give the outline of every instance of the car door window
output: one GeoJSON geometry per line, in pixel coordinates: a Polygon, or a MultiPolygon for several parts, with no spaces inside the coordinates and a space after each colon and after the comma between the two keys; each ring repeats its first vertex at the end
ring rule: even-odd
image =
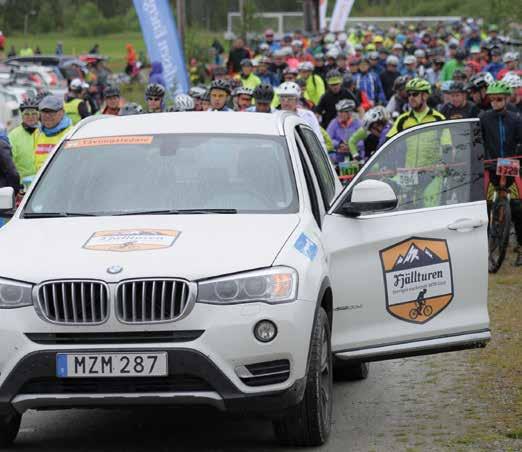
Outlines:
{"type": "Polygon", "coordinates": [[[400,211],[465,203],[483,199],[482,178],[482,167],[473,148],[480,138],[472,135],[479,133],[479,128],[473,123],[444,123],[415,131],[410,131],[389,144],[385,152],[381,152],[364,170],[357,182],[369,179],[384,181],[393,187],[399,201],[395,210],[400,211]]]}
{"type": "Polygon", "coordinates": [[[325,208],[328,208],[335,194],[335,184],[331,166],[327,156],[313,131],[304,127],[298,127],[299,133],[306,147],[308,155],[314,168],[314,171],[317,176],[323,198],[325,204],[325,208]]]}

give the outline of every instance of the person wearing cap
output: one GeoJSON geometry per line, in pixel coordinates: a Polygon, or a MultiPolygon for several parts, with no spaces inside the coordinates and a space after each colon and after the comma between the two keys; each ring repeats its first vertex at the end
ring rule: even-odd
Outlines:
{"type": "Polygon", "coordinates": [[[394,55],[389,55],[386,60],[386,66],[385,70],[381,73],[380,78],[386,99],[389,100],[393,95],[393,86],[396,79],[400,76],[399,69],[399,59],[394,55]]]}
{"type": "Polygon", "coordinates": [[[360,102],[352,92],[343,86],[343,77],[340,71],[336,69],[332,69],[327,73],[326,78],[328,88],[324,95],[321,98],[314,110],[321,118],[321,126],[326,129],[330,123],[336,116],[337,112],[336,108],[336,104],[343,99],[348,99],[354,101],[356,105],[356,109],[360,109],[360,102]]]}
{"type": "Polygon", "coordinates": [[[325,92],[325,88],[323,80],[320,76],[313,73],[313,64],[309,62],[303,62],[298,66],[299,74],[299,78],[305,81],[304,98],[309,101],[314,105],[317,105],[325,92]]]}
{"type": "MultiPolygon", "coordinates": [[[[331,120],[326,130],[332,141],[335,151],[339,153],[348,155],[349,153],[347,142],[354,132],[360,128],[362,123],[361,123],[356,114],[354,117],[353,113],[356,109],[356,103],[351,99],[341,99],[336,105],[337,117],[331,120]]],[[[344,156],[341,160],[344,161],[344,156]]]]}
{"type": "MultiPolygon", "coordinates": [[[[513,72],[518,70],[518,52],[506,52],[503,56],[502,61],[503,59],[504,66],[497,74],[497,79],[502,80],[505,75],[509,72],[513,72]]],[[[522,74],[522,71],[518,71],[521,72],[522,74]]]]}
{"type": "Polygon", "coordinates": [[[322,131],[316,116],[312,111],[299,107],[299,99],[301,95],[301,90],[296,82],[283,82],[276,90],[281,102],[281,111],[287,111],[294,112],[300,117],[311,127],[322,146],[326,149],[326,143],[324,139],[322,131]]]}
{"type": "Polygon", "coordinates": [[[72,122],[74,126],[82,119],[90,115],[89,109],[83,97],[84,92],[89,86],[87,83],[78,78],[71,80],[69,87],[69,91],[66,96],[64,108],[65,112],[72,122]]]}
{"type": "Polygon", "coordinates": [[[456,119],[473,118],[478,117],[480,110],[476,105],[468,101],[466,88],[463,82],[457,81],[451,81],[447,93],[449,96],[449,102],[442,105],[439,111],[448,119],[456,119]]]}
{"type": "Polygon", "coordinates": [[[369,59],[362,59],[359,68],[359,73],[354,75],[354,80],[357,88],[365,93],[370,101],[375,105],[380,104],[386,104],[386,99],[380,78],[373,73],[369,71],[370,67],[369,59]]]}
{"type": "Polygon", "coordinates": [[[462,48],[458,47],[452,53],[454,56],[445,63],[442,69],[441,76],[441,81],[447,81],[452,80],[453,74],[457,69],[464,70],[465,66],[464,61],[466,57],[466,50],[462,48]]]}
{"type": "Polygon", "coordinates": [[[272,56],[272,62],[270,68],[270,72],[274,73],[276,77],[279,81],[279,84],[283,79],[283,72],[288,66],[285,60],[285,53],[280,49],[274,52],[272,56]]]}
{"type": "Polygon", "coordinates": [[[118,87],[109,85],[105,88],[104,93],[104,104],[98,113],[98,114],[113,115],[119,115],[120,109],[120,101],[121,103],[120,91],[118,87]]]}
{"type": "Polygon", "coordinates": [[[260,78],[254,74],[253,70],[254,70],[253,64],[251,60],[247,58],[241,61],[241,70],[240,74],[236,75],[235,79],[239,80],[244,88],[248,88],[254,90],[261,82],[260,78]]]}
{"type": "Polygon", "coordinates": [[[498,74],[504,67],[502,60],[502,53],[499,47],[495,47],[490,50],[491,59],[489,63],[484,68],[484,72],[488,72],[496,79],[498,74]]]}
{"type": "Polygon", "coordinates": [[[241,38],[237,38],[234,42],[233,46],[229,53],[227,65],[227,69],[230,74],[238,74],[241,70],[241,62],[246,59],[250,59],[250,51],[246,48],[244,40],[241,38]]]}
{"type": "Polygon", "coordinates": [[[35,155],[35,169],[37,172],[47,159],[56,146],[69,131],[73,126],[72,121],[65,113],[63,100],[59,96],[49,95],[42,99],[39,105],[40,117],[41,126],[37,132],[34,151],[35,155]]]}

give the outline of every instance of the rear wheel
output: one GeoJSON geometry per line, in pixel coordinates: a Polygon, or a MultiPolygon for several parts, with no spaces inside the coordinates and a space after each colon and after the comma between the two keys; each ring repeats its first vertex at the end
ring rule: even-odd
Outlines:
{"type": "Polygon", "coordinates": [[[1,417],[0,418],[0,448],[5,448],[11,445],[15,439],[19,431],[21,420],[21,415],[13,410],[12,412],[1,417]]]}
{"type": "Polygon", "coordinates": [[[292,446],[319,446],[325,443],[329,436],[331,429],[333,394],[332,369],[331,336],[330,327],[327,315],[324,309],[320,308],[313,328],[310,353],[310,360],[304,397],[300,403],[286,412],[282,418],[274,420],[274,430],[277,438],[283,445],[292,446]]]}
{"type": "Polygon", "coordinates": [[[508,249],[511,219],[510,201],[506,197],[495,201],[491,208],[488,234],[489,232],[489,273],[496,273],[500,268],[505,258],[508,249]]]}
{"type": "Polygon", "coordinates": [[[365,362],[358,362],[344,361],[338,358],[336,358],[334,362],[334,376],[335,380],[340,381],[352,381],[363,380],[367,378],[369,373],[369,363],[365,362]]]}

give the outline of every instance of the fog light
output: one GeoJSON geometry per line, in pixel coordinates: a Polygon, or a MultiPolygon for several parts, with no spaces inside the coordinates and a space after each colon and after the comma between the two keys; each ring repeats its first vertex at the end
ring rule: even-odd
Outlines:
{"type": "Polygon", "coordinates": [[[255,325],[254,330],[254,335],[258,341],[266,343],[272,341],[276,337],[277,333],[277,329],[276,325],[272,322],[268,320],[261,320],[255,325]]]}

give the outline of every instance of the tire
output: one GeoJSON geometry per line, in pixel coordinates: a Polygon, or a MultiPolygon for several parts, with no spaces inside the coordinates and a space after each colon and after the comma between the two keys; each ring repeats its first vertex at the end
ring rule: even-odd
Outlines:
{"type": "Polygon", "coordinates": [[[297,446],[306,447],[319,446],[327,442],[331,429],[333,397],[333,363],[331,349],[331,331],[327,315],[324,309],[320,308],[314,323],[312,334],[310,352],[310,359],[304,396],[300,403],[286,411],[282,417],[273,421],[275,435],[281,444],[285,446],[297,446]]]}
{"type": "Polygon", "coordinates": [[[416,319],[418,315],[418,312],[416,308],[412,308],[414,309],[411,309],[409,313],[409,317],[412,319],[416,319]]]}
{"type": "Polygon", "coordinates": [[[361,362],[355,363],[351,362],[347,362],[337,358],[334,362],[334,379],[337,381],[354,381],[363,380],[367,378],[369,374],[369,363],[365,362],[361,362]]]}
{"type": "Polygon", "coordinates": [[[0,418],[0,448],[5,448],[11,445],[14,441],[19,431],[21,420],[21,415],[13,410],[13,411],[7,414],[0,418]]]}
{"type": "Polygon", "coordinates": [[[490,215],[489,230],[489,265],[488,267],[489,273],[496,273],[500,268],[505,258],[508,248],[511,223],[511,212],[509,200],[504,198],[496,201],[492,206],[490,215]]]}
{"type": "Polygon", "coordinates": [[[423,309],[423,315],[427,317],[428,317],[433,313],[433,309],[432,306],[428,305],[426,305],[423,309]]]}

